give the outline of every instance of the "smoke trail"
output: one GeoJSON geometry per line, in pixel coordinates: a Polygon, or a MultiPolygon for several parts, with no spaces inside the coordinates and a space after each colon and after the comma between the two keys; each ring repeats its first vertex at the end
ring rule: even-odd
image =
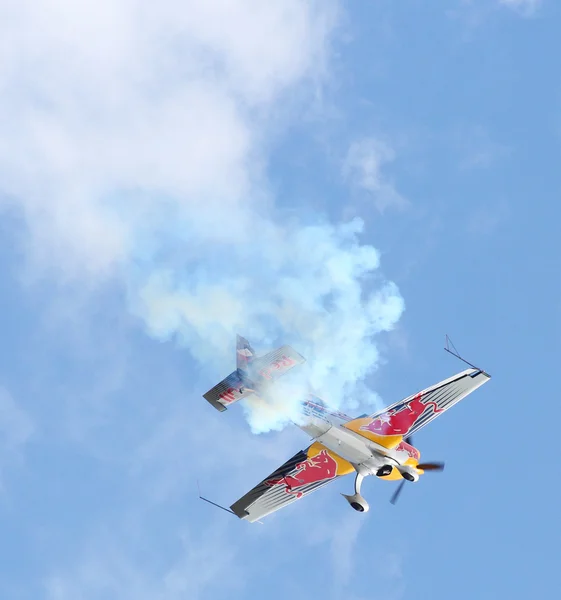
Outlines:
{"type": "MultiPolygon", "coordinates": [[[[279,117],[286,121],[298,114],[299,100],[310,97],[310,83],[317,84],[325,70],[338,13],[338,0],[286,0],[280,3],[245,0],[162,0],[155,5],[144,0],[99,0],[81,3],[78,10],[73,0],[36,0],[33,4],[8,0],[5,19],[0,19],[0,43],[5,60],[0,61],[0,116],[4,129],[0,141],[0,201],[9,196],[26,219],[28,259],[36,266],[79,282],[101,284],[118,276],[126,282],[129,307],[156,339],[174,338],[218,379],[231,369],[235,333],[245,334],[260,351],[281,343],[291,343],[309,360],[298,377],[286,382],[285,402],[310,385],[337,406],[351,398],[362,378],[379,363],[375,334],[392,329],[404,307],[396,286],[380,277],[378,251],[360,243],[361,221],[335,225],[318,216],[287,214],[271,196],[265,170],[268,151],[279,128],[279,117]]],[[[255,432],[283,426],[277,415],[250,402],[246,410],[255,432]]]]}
{"type": "MultiPolygon", "coordinates": [[[[136,277],[131,283],[129,297],[133,311],[144,320],[151,335],[161,339],[176,338],[202,365],[216,372],[217,381],[231,369],[234,358],[233,345],[236,333],[241,333],[266,350],[283,343],[292,343],[309,361],[278,387],[278,402],[289,417],[304,392],[310,387],[326,397],[329,403],[339,407],[357,391],[356,384],[379,364],[375,335],[392,329],[403,311],[403,301],[395,285],[382,279],[378,273],[379,254],[372,246],[360,245],[358,238],[363,226],[359,220],[337,225],[321,222],[306,224],[294,221],[285,224],[251,215],[247,219],[247,230],[239,230],[237,236],[222,242],[207,230],[190,227],[187,220],[177,224],[176,235],[161,231],[155,238],[159,240],[137,265],[136,277]]],[[[246,404],[249,423],[256,432],[282,427],[286,419],[263,403],[253,400],[246,404]]]]}

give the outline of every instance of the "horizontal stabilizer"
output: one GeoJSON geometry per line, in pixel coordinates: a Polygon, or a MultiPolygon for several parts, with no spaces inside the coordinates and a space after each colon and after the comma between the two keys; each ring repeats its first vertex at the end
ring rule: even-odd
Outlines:
{"type": "Polygon", "coordinates": [[[293,349],[291,346],[285,345],[262,356],[253,360],[251,368],[252,375],[257,379],[272,382],[283,375],[292,368],[305,362],[305,358],[293,349]]]}
{"type": "Polygon", "coordinates": [[[228,406],[253,393],[250,381],[246,379],[243,382],[238,371],[235,371],[202,396],[219,411],[226,410],[228,406]]]}

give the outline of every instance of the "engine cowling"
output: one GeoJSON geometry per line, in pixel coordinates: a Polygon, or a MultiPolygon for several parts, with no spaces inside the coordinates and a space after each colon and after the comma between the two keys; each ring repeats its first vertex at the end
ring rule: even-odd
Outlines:
{"type": "Polygon", "coordinates": [[[391,475],[392,472],[394,467],[390,464],[386,464],[379,468],[375,473],[377,477],[385,477],[391,475]]]}
{"type": "Polygon", "coordinates": [[[398,469],[401,474],[403,478],[411,482],[417,482],[419,479],[419,474],[416,469],[408,465],[403,465],[398,467],[398,469]]]}

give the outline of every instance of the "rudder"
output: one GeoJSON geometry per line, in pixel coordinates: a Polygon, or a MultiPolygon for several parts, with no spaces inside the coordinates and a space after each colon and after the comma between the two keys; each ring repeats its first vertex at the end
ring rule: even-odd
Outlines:
{"type": "Polygon", "coordinates": [[[237,365],[237,369],[247,373],[255,355],[254,351],[247,339],[244,338],[238,334],[237,336],[236,353],[237,365]]]}

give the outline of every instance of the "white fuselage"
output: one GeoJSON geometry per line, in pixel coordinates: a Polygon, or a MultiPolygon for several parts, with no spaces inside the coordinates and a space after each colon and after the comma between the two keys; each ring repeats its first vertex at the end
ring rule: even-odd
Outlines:
{"type": "Polygon", "coordinates": [[[331,413],[324,414],[313,409],[306,411],[306,420],[295,424],[317,441],[349,462],[360,472],[367,474],[374,474],[383,466],[389,464],[393,466],[404,464],[396,452],[386,448],[344,427],[345,420],[339,419],[331,413]]]}

